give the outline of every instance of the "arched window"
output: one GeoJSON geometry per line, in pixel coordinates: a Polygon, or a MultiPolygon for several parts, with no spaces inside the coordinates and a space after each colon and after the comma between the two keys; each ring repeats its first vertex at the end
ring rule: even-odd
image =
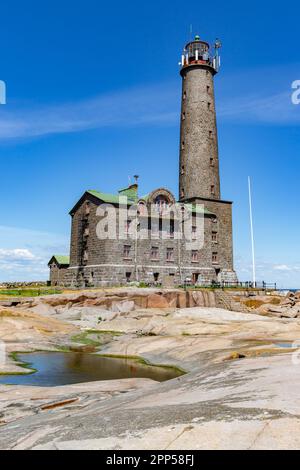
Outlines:
{"type": "Polygon", "coordinates": [[[139,214],[144,215],[145,215],[146,211],[146,207],[144,202],[139,202],[138,206],[138,210],[139,214]]]}
{"type": "Polygon", "coordinates": [[[158,212],[160,213],[164,212],[167,208],[169,203],[169,201],[167,197],[163,195],[158,195],[155,199],[155,204],[158,212]]]}

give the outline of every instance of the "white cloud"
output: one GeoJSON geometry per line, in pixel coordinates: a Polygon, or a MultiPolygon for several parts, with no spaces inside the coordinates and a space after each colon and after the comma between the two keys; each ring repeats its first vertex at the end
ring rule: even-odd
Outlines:
{"type": "Polygon", "coordinates": [[[236,120],[237,118],[241,122],[255,122],[273,124],[300,124],[300,105],[298,106],[291,103],[291,90],[286,90],[280,93],[259,95],[255,94],[239,96],[221,101],[218,114],[220,118],[236,120]]]}
{"type": "Polygon", "coordinates": [[[169,83],[162,85],[154,85],[146,87],[139,87],[108,94],[72,103],[62,103],[55,106],[47,105],[35,107],[34,105],[14,110],[10,107],[6,106],[2,113],[0,121],[0,139],[20,138],[52,134],[76,132],[110,126],[134,126],[147,124],[156,125],[168,125],[177,123],[179,111],[179,88],[169,83]]]}
{"type": "Polygon", "coordinates": [[[17,248],[17,249],[6,250],[4,249],[0,249],[0,262],[4,260],[5,261],[11,261],[9,260],[16,261],[23,261],[32,260],[36,258],[35,256],[30,250],[26,249],[21,249],[17,248]]]}
{"type": "MultiPolygon", "coordinates": [[[[273,262],[265,259],[261,256],[257,256],[256,263],[256,275],[257,281],[264,281],[268,283],[277,283],[278,288],[300,288],[300,264],[298,261],[295,263],[273,262]]],[[[239,280],[242,281],[248,281],[252,279],[252,264],[251,260],[242,256],[237,256],[235,260],[235,266],[239,280]]]]}
{"type": "MultiPolygon", "coordinates": [[[[54,105],[38,105],[31,103],[24,106],[10,104],[1,109],[0,130],[0,140],[32,137],[53,134],[77,132],[104,127],[111,127],[149,125],[168,126],[179,125],[180,87],[178,81],[167,82],[117,91],[74,102],[64,102],[54,105]]],[[[292,81],[285,77],[282,70],[272,67],[264,72],[265,77],[283,77],[280,81],[273,80],[274,84],[271,90],[269,80],[263,83],[261,70],[245,70],[238,74],[224,76],[220,96],[217,103],[218,116],[220,120],[228,120],[240,123],[247,122],[275,124],[300,124],[300,106],[293,105],[291,100],[292,92],[291,85],[292,81]]]]}
{"type": "Polygon", "coordinates": [[[290,271],[294,268],[290,268],[292,267],[285,265],[287,264],[282,264],[280,265],[274,265],[273,268],[274,270],[283,271],[290,271]]]}
{"type": "Polygon", "coordinates": [[[15,227],[0,226],[0,282],[13,281],[32,281],[47,280],[49,275],[49,270],[47,264],[53,254],[67,254],[69,249],[69,237],[60,234],[31,230],[15,227]]]}

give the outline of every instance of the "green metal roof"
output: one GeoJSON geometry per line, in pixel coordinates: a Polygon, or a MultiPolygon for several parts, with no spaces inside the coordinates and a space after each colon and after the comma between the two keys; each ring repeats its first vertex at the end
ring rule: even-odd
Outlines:
{"type": "Polygon", "coordinates": [[[128,187],[120,190],[119,189],[119,194],[122,195],[129,197],[127,198],[134,201],[135,202],[137,202],[138,198],[138,192],[137,194],[138,188],[138,186],[136,185],[132,185],[128,187]]]}
{"type": "Polygon", "coordinates": [[[86,192],[94,196],[100,200],[104,202],[113,204],[117,204],[120,202],[120,198],[122,195],[127,196],[129,204],[130,203],[134,203],[136,202],[136,198],[134,198],[130,195],[129,194],[125,194],[124,190],[119,194],[117,195],[108,193],[104,193],[94,190],[89,190],[86,192]]]}
{"type": "MultiPolygon", "coordinates": [[[[128,204],[136,204],[138,200],[143,200],[147,202],[151,193],[149,193],[140,198],[138,197],[137,190],[137,186],[133,185],[127,188],[121,189],[118,194],[105,193],[95,190],[87,190],[85,194],[87,193],[92,195],[101,201],[105,203],[114,204],[120,204],[120,198],[126,195],[128,204]]],[[[191,203],[187,202],[188,203],[183,203],[179,202],[179,204],[184,204],[194,212],[197,213],[203,213],[209,216],[215,216],[215,214],[204,207],[200,204],[191,203]]],[[[77,205],[76,205],[70,213],[75,209],[77,205]]]]}
{"type": "Polygon", "coordinates": [[[55,259],[58,264],[63,265],[69,265],[70,261],[70,260],[69,256],[61,255],[53,255],[50,261],[53,259],[55,259]]]}

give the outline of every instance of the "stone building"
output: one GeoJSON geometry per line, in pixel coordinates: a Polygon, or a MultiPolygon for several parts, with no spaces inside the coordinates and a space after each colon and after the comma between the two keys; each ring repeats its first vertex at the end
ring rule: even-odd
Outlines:
{"type": "Polygon", "coordinates": [[[212,54],[209,44],[197,37],[186,45],[181,59],[182,94],[180,136],[179,179],[179,201],[166,187],[159,188],[144,196],[138,195],[138,181],[126,188],[119,190],[117,194],[108,194],[93,190],[86,191],[70,212],[72,223],[69,267],[61,266],[54,260],[50,261],[51,282],[57,282],[58,276],[57,271],[61,271],[60,283],[67,286],[95,286],[123,284],[132,281],[150,283],[182,284],[186,281],[201,284],[216,282],[234,283],[237,279],[233,266],[232,231],[232,203],[221,199],[220,186],[217,131],[214,92],[214,76],[219,69],[218,41],[212,54]]]}
{"type": "Polygon", "coordinates": [[[68,269],[69,265],[69,256],[57,255],[53,255],[48,264],[50,271],[50,282],[52,286],[59,286],[63,284],[64,284],[66,271],[68,269]]]}

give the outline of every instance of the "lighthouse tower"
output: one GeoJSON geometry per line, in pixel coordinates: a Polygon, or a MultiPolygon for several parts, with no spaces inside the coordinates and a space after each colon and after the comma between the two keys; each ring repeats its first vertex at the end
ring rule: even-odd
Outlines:
{"type": "Polygon", "coordinates": [[[212,55],[209,44],[201,40],[199,36],[195,36],[195,39],[187,44],[184,49],[181,60],[182,92],[181,114],[179,180],[179,200],[186,200],[198,198],[220,199],[220,186],[217,131],[214,92],[214,75],[218,72],[219,66],[218,50],[221,42],[216,41],[212,55]]]}

